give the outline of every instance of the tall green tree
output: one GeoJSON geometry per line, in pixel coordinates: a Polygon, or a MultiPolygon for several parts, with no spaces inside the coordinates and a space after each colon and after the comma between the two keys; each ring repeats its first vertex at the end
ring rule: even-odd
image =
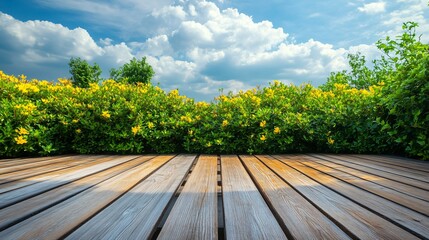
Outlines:
{"type": "Polygon", "coordinates": [[[144,57],[140,60],[135,59],[137,58],[133,58],[130,62],[125,64],[118,69],[111,68],[110,73],[110,77],[116,81],[120,82],[133,83],[139,83],[137,82],[145,83],[149,83],[155,73],[151,65],[146,62],[146,57],[144,57]]]}
{"type": "Polygon", "coordinates": [[[69,62],[69,71],[72,76],[71,78],[74,86],[85,88],[89,87],[90,82],[91,83],[97,83],[101,80],[100,76],[102,71],[101,70],[101,69],[97,63],[95,63],[91,66],[87,61],[78,57],[76,58],[71,58],[69,62]]]}
{"type": "Polygon", "coordinates": [[[344,70],[339,72],[335,72],[331,73],[327,80],[325,84],[321,86],[321,89],[326,90],[330,90],[334,88],[334,84],[347,84],[358,89],[366,89],[370,86],[376,84],[380,79],[377,78],[377,71],[374,69],[370,69],[367,65],[365,56],[359,52],[347,55],[349,65],[351,69],[350,71],[344,70]]]}

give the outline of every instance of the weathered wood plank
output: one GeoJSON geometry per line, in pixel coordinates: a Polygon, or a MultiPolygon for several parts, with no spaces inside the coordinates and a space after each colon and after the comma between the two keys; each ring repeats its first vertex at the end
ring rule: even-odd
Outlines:
{"type": "Polygon", "coordinates": [[[132,160],[105,170],[72,182],[68,184],[64,185],[15,204],[0,210],[0,231],[8,227],[34,215],[50,207],[55,205],[64,200],[112,177],[128,170],[145,162],[154,157],[155,156],[146,155],[132,160]]]}
{"type": "Polygon", "coordinates": [[[394,156],[375,155],[353,154],[348,155],[353,157],[360,158],[361,158],[373,161],[385,163],[392,165],[400,166],[406,168],[413,169],[421,171],[429,172],[429,162],[422,161],[420,160],[410,159],[394,156]]]}
{"type": "MultiPolygon", "coordinates": [[[[429,172],[425,171],[423,167],[420,169],[415,169],[405,166],[399,166],[395,164],[392,164],[388,162],[374,161],[374,159],[368,159],[360,157],[354,156],[348,156],[349,159],[353,161],[359,161],[361,164],[370,166],[375,168],[390,169],[395,170],[395,173],[399,171],[402,175],[407,176],[417,177],[422,179],[424,181],[428,182],[429,180],[428,176],[429,172]]],[[[339,155],[342,157],[347,157],[344,155],[339,155]]]]}
{"type": "Polygon", "coordinates": [[[24,158],[26,157],[20,158],[1,159],[0,160],[0,167],[9,166],[14,166],[23,165],[29,163],[37,162],[42,161],[67,157],[73,156],[71,155],[60,155],[58,156],[52,156],[40,157],[36,157],[24,158]]]}
{"type": "MultiPolygon", "coordinates": [[[[426,216],[390,201],[356,187],[346,182],[333,177],[322,172],[322,170],[316,170],[306,166],[301,163],[302,156],[291,156],[291,157],[280,159],[287,165],[297,170],[316,181],[350,199],[364,207],[369,209],[381,215],[405,229],[422,237],[429,234],[429,218],[426,216]]],[[[424,205],[429,208],[429,202],[424,205]]],[[[337,173],[337,177],[344,178],[343,174],[339,177],[337,173]]],[[[319,166],[317,167],[321,168],[323,167],[319,166]]]]}
{"type": "Polygon", "coordinates": [[[11,172],[0,174],[0,184],[8,183],[13,181],[43,174],[60,170],[69,168],[75,166],[88,163],[95,160],[102,158],[104,156],[79,156],[79,157],[63,159],[45,165],[22,169],[11,172]]]}
{"type": "Polygon", "coordinates": [[[172,160],[142,182],[126,193],[120,198],[91,219],[68,236],[66,239],[91,239],[95,238],[104,239],[146,239],[150,238],[154,231],[162,213],[191,166],[196,156],[192,155],[180,155],[172,160]]]}
{"type": "Polygon", "coordinates": [[[351,155],[340,155],[338,156],[347,157],[353,161],[359,161],[361,164],[366,165],[377,168],[381,167],[385,168],[383,167],[389,168],[402,173],[402,174],[412,176],[413,178],[417,177],[416,179],[423,181],[429,182],[428,171],[426,171],[428,166],[424,167],[423,166],[419,169],[409,168],[411,167],[402,166],[395,164],[395,162],[392,164],[387,161],[386,162],[380,161],[375,160],[377,159],[368,159],[363,157],[359,157],[355,155],[351,156],[351,155]]]}
{"type": "Polygon", "coordinates": [[[294,239],[349,239],[351,238],[303,197],[255,157],[253,156],[239,156],[251,174],[261,192],[273,207],[276,212],[280,217],[294,239]]]}
{"type": "Polygon", "coordinates": [[[275,218],[241,163],[237,156],[221,156],[222,183],[225,225],[226,239],[286,239],[286,236],[275,218]]]}
{"type": "MultiPolygon", "coordinates": [[[[364,172],[348,167],[331,162],[309,156],[302,156],[303,159],[307,159],[310,158],[308,163],[315,164],[320,164],[311,167],[321,170],[321,167],[327,167],[346,173],[351,176],[345,177],[355,183],[359,186],[366,186],[369,192],[371,188],[375,190],[379,189],[383,191],[383,193],[386,191],[395,195],[391,200],[395,199],[399,197],[400,199],[400,203],[408,207],[412,208],[417,207],[423,202],[421,200],[427,204],[429,200],[429,192],[425,190],[408,185],[388,179],[364,172]],[[406,194],[406,196],[401,195],[401,193],[406,194]],[[390,188],[386,190],[384,187],[390,188]],[[400,194],[396,194],[397,191],[400,194]]],[[[424,212],[429,211],[428,207],[425,211],[421,211],[424,212]]],[[[420,211],[418,207],[415,210],[420,211]]],[[[306,162],[304,164],[308,165],[306,162]]]]}
{"type": "Polygon", "coordinates": [[[204,155],[199,157],[198,161],[172,209],[157,239],[218,239],[217,232],[218,230],[217,217],[217,156],[210,156],[204,155]]]}
{"type": "Polygon", "coordinates": [[[147,176],[170,160],[172,156],[159,156],[130,170],[115,176],[68,199],[54,206],[5,230],[0,233],[0,239],[57,239],[61,238],[92,216],[119,197],[125,192],[132,188],[147,176]]]}
{"type": "Polygon", "coordinates": [[[84,158],[93,157],[95,156],[63,156],[65,157],[49,158],[37,158],[29,160],[25,159],[21,160],[23,161],[15,160],[18,162],[12,161],[8,162],[0,163],[0,174],[9,173],[23,170],[27,169],[31,169],[42,166],[48,165],[53,163],[62,162],[75,159],[79,159],[84,158]]]}
{"type": "Polygon", "coordinates": [[[379,171],[383,171],[391,173],[412,179],[424,182],[428,185],[429,181],[429,175],[425,172],[405,168],[387,164],[388,163],[379,163],[364,159],[360,158],[356,158],[349,156],[332,155],[320,154],[327,157],[329,157],[336,158],[345,161],[359,165],[375,169],[379,171]]]}
{"type": "MultiPolygon", "coordinates": [[[[18,180],[11,182],[5,183],[0,185],[0,194],[2,194],[14,190],[45,181],[46,180],[50,180],[54,178],[59,177],[66,174],[70,174],[74,171],[78,171],[87,167],[96,165],[102,162],[106,162],[116,158],[115,156],[104,156],[93,161],[90,156],[88,162],[75,166],[69,168],[56,171],[37,175],[18,180]]],[[[81,156],[80,159],[85,159],[85,156],[81,156]]]]}
{"type": "MultiPolygon", "coordinates": [[[[36,195],[71,182],[81,178],[104,170],[131,160],[137,156],[125,156],[117,158],[111,157],[109,160],[102,158],[84,165],[81,165],[70,168],[57,171],[53,173],[44,174],[43,177],[38,176],[31,178],[25,181],[32,181],[33,184],[0,194],[0,208],[3,208],[36,195]]],[[[21,185],[21,182],[11,182],[11,183],[0,185],[0,191],[6,190],[5,185],[12,184],[11,188],[15,185],[21,185]]]]}
{"type": "Polygon", "coordinates": [[[365,172],[394,181],[400,182],[404,184],[416,187],[422,189],[426,191],[429,191],[429,184],[428,184],[424,182],[414,180],[407,177],[384,171],[380,171],[376,169],[351,162],[347,161],[345,161],[340,157],[335,158],[331,157],[327,157],[319,154],[310,154],[308,155],[314,157],[348,167],[365,172]]]}
{"type": "MultiPolygon", "coordinates": [[[[356,238],[367,239],[417,239],[417,237],[355,203],[347,198],[340,195],[287,165],[275,159],[267,157],[260,157],[261,160],[283,178],[287,182],[314,204],[324,211],[328,216],[350,234],[356,238]]],[[[278,157],[284,159],[286,156],[278,157]]]]}

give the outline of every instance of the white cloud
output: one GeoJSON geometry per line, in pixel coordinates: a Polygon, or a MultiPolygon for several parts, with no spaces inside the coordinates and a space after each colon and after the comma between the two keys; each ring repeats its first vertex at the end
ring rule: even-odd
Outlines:
{"type": "Polygon", "coordinates": [[[2,39],[3,48],[9,47],[27,55],[28,58],[22,59],[26,61],[50,61],[72,56],[79,56],[90,61],[95,56],[102,54],[102,48],[98,46],[88,33],[87,31],[81,28],[77,28],[71,30],[59,24],[55,24],[45,21],[33,21],[21,22],[6,14],[0,13],[0,25],[1,31],[0,35],[2,39]]]}
{"type": "MultiPolygon", "coordinates": [[[[53,71],[54,77],[68,75],[67,63],[70,57],[77,56],[99,64],[107,75],[110,68],[119,66],[134,57],[140,58],[145,56],[156,72],[153,82],[168,90],[179,88],[182,93],[200,99],[211,100],[221,87],[226,91],[236,91],[266,84],[274,79],[297,84],[308,82],[318,85],[324,82],[331,71],[338,71],[347,68],[346,53],[360,51],[371,60],[380,54],[373,45],[361,45],[344,48],[336,48],[332,45],[311,39],[301,43],[295,43],[283,29],[274,27],[270,21],[255,22],[251,17],[240,12],[236,9],[219,9],[215,3],[203,0],[174,1],[164,0],[157,1],[117,0],[108,1],[64,0],[60,4],[52,0],[38,0],[53,7],[78,11],[85,17],[92,17],[91,21],[106,23],[106,26],[115,28],[126,35],[134,35],[133,41],[117,43],[109,38],[94,40],[86,30],[81,28],[71,29],[58,24],[40,21],[23,22],[0,12],[0,52],[4,57],[0,62],[2,66],[19,66],[23,72],[32,69],[34,74],[42,74],[40,69],[44,70],[47,63],[54,64],[63,72],[53,71]],[[105,9],[97,12],[93,9],[105,9]]],[[[397,21],[416,13],[421,22],[427,26],[422,10],[417,10],[422,4],[422,0],[412,0],[411,8],[392,12],[385,15],[381,25],[385,26],[386,31],[396,31],[397,21]]],[[[380,13],[386,10],[384,1],[363,5],[359,10],[366,13],[380,13]]]]}
{"type": "Polygon", "coordinates": [[[386,15],[382,23],[385,29],[378,34],[382,37],[387,36],[397,36],[402,34],[402,23],[411,21],[412,22],[417,22],[419,25],[417,33],[422,36],[422,41],[427,43],[429,40],[429,23],[427,20],[428,8],[428,4],[427,0],[397,0],[401,7],[398,9],[393,11],[386,15]]]}
{"type": "Polygon", "coordinates": [[[124,63],[128,61],[132,58],[131,49],[124,43],[113,45],[111,39],[104,39],[100,40],[100,46],[94,41],[87,31],[81,28],[70,29],[59,24],[55,24],[45,21],[31,21],[23,22],[15,19],[9,15],[0,12],[0,50],[5,54],[13,57],[8,60],[11,65],[22,67],[21,71],[31,71],[30,66],[34,68],[39,68],[45,65],[53,65],[58,66],[57,70],[53,68],[53,73],[58,74],[52,80],[58,77],[65,77],[68,75],[67,64],[71,57],[78,57],[92,62],[96,62],[107,69],[124,63]]]}
{"type": "Polygon", "coordinates": [[[385,12],[386,4],[385,2],[374,2],[372,3],[364,4],[363,7],[359,7],[358,9],[361,13],[362,12],[369,14],[375,14],[385,12]]]}

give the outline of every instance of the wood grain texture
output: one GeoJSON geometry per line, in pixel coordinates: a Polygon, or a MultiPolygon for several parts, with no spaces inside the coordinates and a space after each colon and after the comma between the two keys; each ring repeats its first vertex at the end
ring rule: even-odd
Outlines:
{"type": "Polygon", "coordinates": [[[22,163],[16,163],[11,161],[9,162],[4,163],[0,163],[0,174],[10,173],[12,172],[21,171],[27,169],[31,169],[39,167],[48,165],[54,163],[62,162],[72,160],[76,160],[90,158],[90,156],[86,156],[82,155],[80,156],[69,156],[57,158],[35,159],[26,161],[23,158],[22,163]]]}
{"type": "MultiPolygon", "coordinates": [[[[309,177],[350,199],[355,201],[363,207],[367,208],[381,215],[405,229],[419,235],[421,238],[429,233],[429,218],[426,216],[394,203],[393,202],[361,189],[354,186],[344,179],[344,175],[340,176],[336,176],[341,177],[343,181],[328,175],[322,172],[323,168],[319,166],[320,170],[316,170],[306,166],[301,163],[302,156],[295,156],[283,161],[289,166],[292,167],[309,177]]],[[[429,202],[424,205],[429,208],[429,202]]]]}
{"type": "Polygon", "coordinates": [[[283,223],[287,228],[291,235],[296,239],[349,239],[351,238],[337,226],[291,187],[255,157],[253,156],[239,156],[253,177],[262,194],[265,195],[268,200],[282,220],[283,223]]]}
{"type": "Polygon", "coordinates": [[[421,178],[428,178],[425,163],[393,157],[366,155],[355,155],[313,154],[309,155],[251,156],[221,156],[222,160],[214,156],[201,156],[188,175],[196,155],[146,155],[124,156],[83,155],[7,160],[0,160],[0,181],[7,181],[0,185],[0,239],[56,239],[60,238],[77,239],[142,239],[153,238],[161,225],[161,216],[164,225],[158,237],[164,239],[215,239],[222,237],[233,239],[345,239],[429,239],[429,186],[427,182],[406,175],[415,174],[421,178]],[[219,226],[224,228],[225,236],[217,236],[219,226]],[[222,186],[217,186],[217,181],[222,182],[222,186]],[[172,198],[182,191],[178,198],[172,198]]]}
{"type": "Polygon", "coordinates": [[[396,165],[396,166],[400,166],[406,168],[422,171],[429,172],[429,162],[425,161],[418,160],[393,156],[373,155],[353,154],[349,155],[349,156],[357,158],[370,160],[374,162],[378,162],[387,163],[391,166],[396,165]]]}
{"type": "Polygon", "coordinates": [[[83,178],[35,196],[26,200],[22,201],[0,210],[0,231],[16,223],[32,216],[52,206],[53,206],[66,199],[106,180],[116,175],[126,171],[145,162],[154,157],[154,156],[147,155],[132,160],[97,173],[83,178]]]}
{"type": "Polygon", "coordinates": [[[221,156],[222,182],[226,239],[286,239],[286,236],[256,187],[237,156],[221,156]]]}
{"type": "Polygon", "coordinates": [[[427,191],[397,182],[387,179],[362,172],[333,163],[308,156],[301,156],[301,163],[324,172],[333,176],[341,179],[361,188],[400,204],[419,212],[423,213],[429,216],[429,194],[427,191]],[[420,194],[422,198],[418,198],[420,194]]]}
{"type": "Polygon", "coordinates": [[[157,223],[171,198],[189,170],[196,156],[194,155],[179,155],[173,159],[149,177],[129,191],[108,207],[106,208],[68,236],[67,239],[91,239],[95,238],[102,239],[146,239],[150,238],[154,231],[157,223]]]}
{"type": "Polygon", "coordinates": [[[217,156],[211,156],[203,155],[198,158],[198,161],[185,185],[182,190],[161,231],[157,239],[218,239],[217,233],[218,229],[217,218],[217,156]]]}
{"type": "Polygon", "coordinates": [[[161,156],[155,158],[121,174],[115,176],[64,201],[52,207],[5,230],[0,233],[0,239],[57,239],[62,237],[119,197],[138,183],[147,176],[170,160],[172,156],[161,156]]]}
{"type": "Polygon", "coordinates": [[[11,172],[0,174],[0,184],[3,184],[9,182],[26,178],[60,170],[69,168],[75,166],[88,163],[95,160],[102,158],[104,156],[98,156],[88,157],[83,156],[79,157],[62,159],[60,160],[56,160],[53,162],[45,165],[32,167],[30,168],[21,169],[11,172]]]}
{"type": "MultiPolygon", "coordinates": [[[[382,171],[374,168],[368,167],[364,165],[358,164],[359,160],[353,161],[355,162],[346,161],[347,158],[339,156],[326,156],[319,154],[309,154],[309,156],[315,157],[341,165],[365,172],[381,177],[395,181],[422,189],[429,193],[429,184],[413,179],[400,175],[385,171],[382,171]]],[[[426,193],[423,195],[427,197],[426,193]]]]}
{"type": "MultiPolygon", "coordinates": [[[[357,238],[366,239],[418,239],[416,236],[404,230],[364,208],[315,181],[305,175],[285,164],[275,159],[266,157],[259,158],[285,180],[314,204],[324,211],[331,219],[335,219],[336,223],[342,226],[342,229],[346,229],[357,238]]],[[[275,156],[281,159],[287,159],[284,157],[275,156]]]]}
{"type": "MultiPolygon", "coordinates": [[[[108,162],[104,158],[93,161],[87,164],[61,170],[54,173],[49,173],[44,175],[43,178],[35,178],[31,180],[36,182],[35,183],[25,187],[22,187],[12,191],[9,191],[0,195],[0,208],[3,208],[28,198],[63,185],[86,176],[96,173],[131,160],[132,159],[136,158],[136,156],[124,156],[122,157],[111,158],[108,162]]],[[[0,190],[4,190],[4,185],[0,185],[0,190]]]]}
{"type": "MultiPolygon", "coordinates": [[[[74,174],[74,172],[78,172],[83,169],[93,166],[97,165],[103,162],[107,162],[111,160],[114,160],[118,157],[112,156],[104,156],[93,161],[92,162],[92,157],[89,157],[88,162],[75,166],[69,168],[37,175],[35,176],[29,177],[15,181],[3,184],[0,185],[0,194],[1,194],[17,189],[25,187],[31,185],[35,184],[39,184],[47,180],[60,179],[65,175],[69,176],[74,174]]],[[[82,157],[84,160],[85,158],[83,155],[82,157]]]]}
{"type": "Polygon", "coordinates": [[[23,166],[23,165],[37,162],[41,162],[54,159],[59,159],[63,158],[74,157],[71,155],[64,155],[60,156],[55,156],[41,157],[25,158],[5,159],[1,159],[0,162],[0,169],[10,166],[23,166]]]}
{"type": "Polygon", "coordinates": [[[428,185],[429,181],[429,176],[427,172],[405,168],[398,166],[392,165],[385,163],[376,162],[365,159],[352,157],[352,156],[329,155],[321,154],[321,155],[334,158],[341,158],[341,160],[351,162],[359,165],[364,166],[375,169],[379,171],[383,171],[391,173],[412,179],[424,182],[428,185]]]}

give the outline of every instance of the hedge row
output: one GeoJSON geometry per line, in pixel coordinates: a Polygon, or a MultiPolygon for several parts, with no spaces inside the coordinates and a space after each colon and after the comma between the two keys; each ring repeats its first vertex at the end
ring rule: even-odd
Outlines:
{"type": "Polygon", "coordinates": [[[285,85],[277,81],[273,82],[269,87],[220,96],[212,103],[198,102],[179,94],[176,89],[168,93],[156,86],[139,84],[135,85],[119,83],[109,80],[100,85],[93,84],[88,88],[73,87],[68,80],[61,79],[56,84],[45,81],[27,80],[25,76],[13,77],[0,71],[0,157],[8,157],[46,155],[70,153],[176,153],[180,152],[225,154],[230,153],[282,153],[305,152],[366,153],[405,153],[388,131],[391,127],[383,117],[383,84],[360,90],[351,87],[346,84],[337,84],[329,91],[306,85],[299,86],[285,85]]]}

